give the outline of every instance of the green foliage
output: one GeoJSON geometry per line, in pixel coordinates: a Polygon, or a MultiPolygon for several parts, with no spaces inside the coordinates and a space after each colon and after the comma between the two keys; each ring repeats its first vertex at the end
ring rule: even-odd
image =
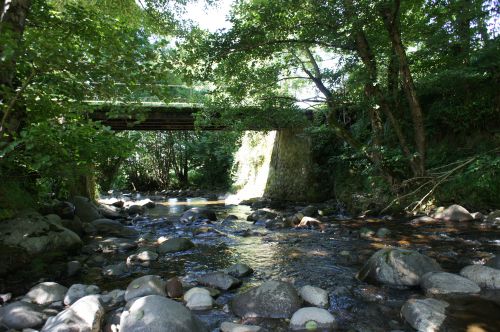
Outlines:
{"type": "Polygon", "coordinates": [[[231,132],[142,132],[130,134],[135,136],[135,153],[127,159],[119,171],[120,175],[114,183],[114,187],[142,190],[161,190],[171,188],[182,188],[190,186],[201,188],[226,188],[230,186],[230,170],[232,163],[233,154],[239,134],[231,132]]]}

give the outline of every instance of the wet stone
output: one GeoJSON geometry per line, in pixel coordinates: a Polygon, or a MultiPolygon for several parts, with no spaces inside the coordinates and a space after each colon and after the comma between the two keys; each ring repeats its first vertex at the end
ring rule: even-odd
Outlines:
{"type": "Polygon", "coordinates": [[[481,287],[489,289],[500,289],[500,270],[488,266],[480,265],[472,265],[464,267],[460,272],[460,275],[475,282],[481,287]]]}
{"type": "Polygon", "coordinates": [[[98,295],[90,295],[80,299],[66,309],[55,316],[49,318],[42,329],[41,332],[66,331],[91,332],[100,332],[101,323],[105,313],[104,307],[101,304],[98,295]]]}
{"type": "Polygon", "coordinates": [[[208,330],[199,319],[190,312],[191,311],[179,303],[162,296],[154,295],[150,295],[144,297],[138,298],[132,305],[128,311],[124,311],[120,320],[120,332],[134,332],[138,331],[159,332],[169,331],[184,332],[208,332],[208,330]]]}
{"type": "Polygon", "coordinates": [[[135,298],[150,295],[155,295],[166,296],[165,289],[165,281],[162,280],[161,277],[154,275],[148,275],[141,277],[134,280],[129,284],[125,293],[125,299],[127,302],[135,298]]]}
{"type": "Polygon", "coordinates": [[[159,254],[173,253],[176,252],[188,250],[194,247],[194,245],[189,239],[183,238],[174,238],[165,241],[161,243],[157,250],[159,254]]]}
{"type": "Polygon", "coordinates": [[[373,254],[363,267],[358,274],[358,278],[363,281],[366,280],[373,281],[393,286],[414,286],[419,285],[421,276],[428,272],[432,272],[441,271],[439,264],[434,260],[415,251],[400,249],[387,248],[389,249],[382,249],[373,254]]]}
{"type": "Polygon", "coordinates": [[[428,296],[437,295],[462,294],[472,294],[479,293],[481,289],[476,283],[459,275],[445,272],[430,272],[421,277],[421,286],[422,288],[428,296]]]}
{"type": "Polygon", "coordinates": [[[449,305],[447,302],[430,298],[425,299],[410,299],[404,304],[401,310],[401,314],[410,325],[416,330],[426,332],[438,332],[446,317],[445,314],[446,309],[449,305]]]}
{"type": "Polygon", "coordinates": [[[299,294],[304,301],[312,305],[319,307],[323,307],[323,308],[328,306],[329,302],[328,292],[320,288],[308,285],[299,288],[299,294]]]}
{"type": "Polygon", "coordinates": [[[230,275],[236,278],[245,277],[250,275],[253,273],[253,269],[247,265],[241,263],[237,263],[223,270],[223,272],[230,275]]]}
{"type": "Polygon", "coordinates": [[[100,293],[100,289],[98,286],[94,285],[74,284],[68,290],[64,298],[64,304],[66,305],[70,305],[77,301],[79,299],[84,297],[88,295],[93,295],[98,294],[100,293]]]}
{"type": "Polygon", "coordinates": [[[35,328],[41,326],[46,318],[46,316],[43,312],[40,306],[22,301],[20,301],[11,303],[0,308],[0,326],[4,325],[5,326],[12,329],[16,329],[35,328]]]}
{"type": "Polygon", "coordinates": [[[222,272],[211,272],[213,273],[208,273],[198,278],[197,280],[200,284],[211,287],[217,288],[223,290],[227,290],[238,287],[242,284],[240,280],[222,272]]]}
{"type": "Polygon", "coordinates": [[[221,326],[220,327],[221,332],[264,332],[265,330],[259,326],[238,324],[230,322],[222,322],[221,326]]]}
{"type": "Polygon", "coordinates": [[[57,283],[53,282],[44,282],[35,286],[25,295],[24,300],[42,305],[46,305],[55,302],[63,300],[68,290],[69,289],[57,283]]]}
{"type": "Polygon", "coordinates": [[[291,284],[277,281],[268,281],[260,286],[255,287],[244,293],[237,294],[230,303],[231,311],[240,317],[248,318],[249,317],[276,318],[288,318],[300,308],[302,302],[296,290],[291,284]]]}
{"type": "Polygon", "coordinates": [[[169,279],[168,279],[166,283],[166,287],[167,295],[171,298],[178,298],[182,296],[184,292],[183,290],[183,286],[181,282],[178,277],[174,277],[169,279]]]}
{"type": "Polygon", "coordinates": [[[211,296],[209,291],[203,288],[196,287],[191,289],[184,295],[184,299],[186,302],[186,306],[191,310],[208,310],[212,308],[214,302],[211,296]]]}
{"type": "Polygon", "coordinates": [[[294,313],[290,321],[290,329],[293,331],[313,330],[328,331],[333,331],[335,324],[335,319],[333,315],[326,310],[321,308],[309,307],[299,309],[299,310],[294,313]]]}

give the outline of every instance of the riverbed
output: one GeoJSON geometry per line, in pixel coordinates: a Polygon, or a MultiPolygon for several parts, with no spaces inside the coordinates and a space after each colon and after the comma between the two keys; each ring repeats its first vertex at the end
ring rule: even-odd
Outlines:
{"type": "MultiPolygon", "coordinates": [[[[196,246],[192,249],[162,256],[156,261],[143,265],[136,265],[126,273],[111,277],[103,276],[101,272],[104,266],[126,261],[130,251],[104,251],[67,258],[87,261],[82,273],[69,278],[62,277],[57,281],[66,286],[76,283],[97,284],[102,290],[125,289],[132,280],[146,274],[156,274],[166,279],[177,276],[187,285],[196,285],[196,278],[205,273],[224,269],[235,263],[244,263],[253,268],[254,272],[251,276],[243,278],[243,284],[239,289],[223,292],[217,297],[214,309],[196,313],[213,331],[217,329],[222,321],[235,321],[239,319],[229,312],[226,305],[235,294],[268,280],[278,280],[290,282],[296,286],[310,285],[326,289],[330,295],[329,311],[336,317],[339,331],[414,331],[400,316],[401,306],[410,298],[424,297],[422,291],[416,288],[406,288],[396,289],[381,285],[374,285],[359,281],[355,275],[371,255],[381,248],[394,247],[415,250],[435,259],[446,271],[456,273],[466,265],[482,263],[500,252],[500,230],[494,226],[479,222],[440,222],[424,224],[411,223],[411,219],[396,219],[388,217],[372,218],[354,218],[339,214],[333,214],[323,218],[324,229],[295,228],[267,229],[263,224],[246,221],[252,211],[249,205],[225,205],[224,201],[210,201],[200,198],[170,198],[156,201],[156,206],[142,215],[128,218],[127,225],[140,233],[139,250],[156,247],[159,238],[185,237],[191,239],[196,246]],[[178,218],[186,210],[197,206],[208,207],[217,213],[217,221],[209,222],[181,223],[178,218]],[[379,237],[369,234],[383,228],[389,230],[389,234],[379,237]]],[[[500,291],[482,291],[480,295],[455,297],[448,309],[443,331],[500,331],[500,291]]],[[[271,331],[287,331],[288,324],[287,320],[255,319],[248,322],[266,327],[271,331]]],[[[299,208],[291,205],[276,212],[287,214],[299,208]]],[[[87,237],[86,244],[101,241],[101,237],[87,237]]]]}

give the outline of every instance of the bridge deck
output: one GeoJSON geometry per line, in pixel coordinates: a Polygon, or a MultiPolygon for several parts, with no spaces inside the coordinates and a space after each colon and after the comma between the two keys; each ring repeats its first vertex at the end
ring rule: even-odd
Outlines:
{"type": "MultiPolygon", "coordinates": [[[[202,109],[202,105],[198,104],[178,103],[173,103],[167,104],[159,102],[144,102],[132,105],[121,102],[115,102],[87,101],[89,105],[95,106],[96,109],[89,115],[89,118],[95,121],[99,121],[104,125],[108,126],[117,131],[130,130],[195,130],[195,114],[202,109]],[[125,114],[114,117],[110,116],[109,111],[116,108],[124,107],[139,108],[144,111],[137,114],[125,114]]],[[[209,130],[220,130],[224,127],[216,126],[205,126],[198,129],[209,130]]]]}

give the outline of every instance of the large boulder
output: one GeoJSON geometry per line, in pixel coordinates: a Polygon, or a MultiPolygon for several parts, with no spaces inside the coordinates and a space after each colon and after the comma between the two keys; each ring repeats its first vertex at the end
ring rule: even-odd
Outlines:
{"type": "Polygon", "coordinates": [[[268,281],[258,287],[255,287],[244,293],[237,294],[230,303],[230,307],[234,314],[240,317],[284,318],[290,318],[300,307],[302,302],[296,290],[291,284],[277,281],[268,281]]]}
{"type": "Polygon", "coordinates": [[[208,273],[198,278],[197,280],[200,284],[211,287],[216,288],[223,290],[228,290],[237,287],[242,284],[240,280],[222,272],[211,272],[213,273],[208,273]]]}
{"type": "Polygon", "coordinates": [[[325,309],[313,307],[307,307],[300,309],[294,313],[290,321],[290,330],[295,331],[313,330],[314,331],[318,330],[321,331],[333,331],[335,324],[335,319],[333,315],[325,309]]]}
{"type": "Polygon", "coordinates": [[[85,197],[79,196],[75,196],[72,200],[75,207],[75,214],[79,217],[82,222],[87,223],[91,222],[102,217],[98,210],[97,206],[89,199],[85,197]]]}
{"type": "Polygon", "coordinates": [[[470,221],[474,219],[472,215],[470,214],[468,210],[461,206],[456,204],[454,204],[445,209],[441,212],[436,213],[435,218],[438,219],[442,219],[446,221],[459,221],[457,222],[466,221],[470,221]]]}
{"type": "Polygon", "coordinates": [[[460,275],[475,282],[481,287],[489,289],[500,289],[500,270],[488,266],[480,265],[472,265],[464,267],[460,272],[460,275]]]}
{"type": "Polygon", "coordinates": [[[199,207],[194,207],[184,212],[180,218],[180,221],[185,223],[198,221],[203,220],[205,220],[216,221],[217,219],[215,212],[207,208],[199,207]]]}
{"type": "Polygon", "coordinates": [[[467,294],[472,294],[479,293],[481,289],[476,283],[468,279],[455,274],[444,272],[430,272],[422,276],[420,285],[428,296],[437,295],[467,294]]]}
{"type": "Polygon", "coordinates": [[[24,296],[23,300],[34,303],[42,305],[47,305],[54,302],[62,301],[64,298],[68,290],[66,287],[54,282],[42,282],[31,288],[29,292],[24,296]]]}
{"type": "Polygon", "coordinates": [[[123,225],[117,221],[109,219],[98,219],[91,222],[91,224],[95,227],[96,231],[99,235],[111,236],[124,237],[134,237],[138,236],[138,232],[133,229],[127,227],[123,225]]]}
{"type": "Polygon", "coordinates": [[[0,326],[5,326],[12,329],[20,330],[28,328],[36,328],[42,326],[42,325],[46,318],[46,315],[42,312],[42,308],[38,305],[22,301],[17,301],[0,308],[0,326]]]}
{"type": "Polygon", "coordinates": [[[448,303],[437,299],[428,298],[426,299],[410,299],[404,304],[401,310],[401,314],[412,327],[418,331],[425,332],[438,332],[446,317],[445,312],[449,304],[448,303]]]}
{"type": "Polygon", "coordinates": [[[194,244],[189,239],[183,238],[174,238],[165,241],[161,243],[157,250],[159,254],[163,254],[176,252],[188,250],[194,247],[194,244]]]}
{"type": "Polygon", "coordinates": [[[125,293],[125,299],[127,302],[135,298],[150,295],[154,295],[167,296],[165,291],[166,287],[166,282],[160,277],[156,275],[147,275],[136,279],[131,282],[128,286],[125,293]]]}
{"type": "Polygon", "coordinates": [[[65,331],[78,332],[99,332],[101,329],[101,324],[104,317],[105,311],[104,307],[100,303],[98,295],[90,295],[80,299],[68,308],[61,312],[55,316],[49,318],[40,332],[61,332],[65,331]]]}
{"type": "Polygon", "coordinates": [[[158,332],[170,331],[183,332],[208,332],[208,330],[199,319],[195,316],[185,307],[179,303],[162,296],[154,295],[149,295],[138,299],[134,302],[128,311],[124,311],[120,320],[120,332],[135,332],[139,331],[158,332]]]}
{"type": "Polygon", "coordinates": [[[402,249],[385,248],[378,251],[369,259],[358,273],[357,277],[361,280],[366,280],[394,286],[416,286],[420,284],[420,278],[425,274],[429,272],[434,272],[441,271],[439,264],[434,260],[415,251],[402,249]]]}
{"type": "Polygon", "coordinates": [[[58,222],[50,218],[43,217],[38,214],[34,213],[25,216],[0,222],[0,245],[4,246],[19,247],[29,254],[37,254],[51,252],[55,252],[72,250],[78,248],[82,245],[82,241],[78,235],[72,231],[64,227],[58,222]]]}

